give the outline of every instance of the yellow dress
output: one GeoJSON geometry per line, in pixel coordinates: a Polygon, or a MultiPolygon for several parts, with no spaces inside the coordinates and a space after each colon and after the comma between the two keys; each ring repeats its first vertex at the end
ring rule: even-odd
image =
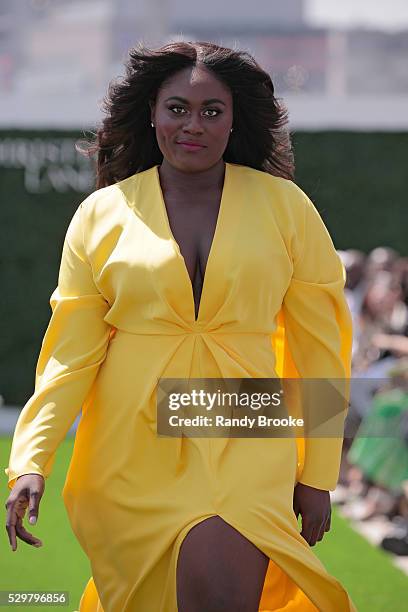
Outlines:
{"type": "Polygon", "coordinates": [[[66,234],[57,286],[50,299],[52,313],[37,363],[35,392],[23,408],[16,427],[7,474],[10,489],[19,475],[36,472],[47,478],[52,470],[56,450],[82,407],[82,413],[62,495],[72,529],[90,561],[93,572],[80,601],[80,612],[176,612],[176,563],[182,540],[193,526],[209,516],[218,515],[244,535],[270,558],[259,610],[346,612],[356,610],[343,586],[328,573],[302,537],[292,508],[293,490],[297,481],[322,489],[335,489],[339,468],[341,439],[158,437],[156,431],[156,386],[158,378],[273,378],[285,376],[350,378],[351,320],[344,296],[344,270],[325,225],[311,201],[295,183],[237,164],[227,163],[218,219],[205,274],[199,312],[196,320],[192,287],[185,263],[170,227],[156,166],[93,193],[77,208],[66,234]]]}

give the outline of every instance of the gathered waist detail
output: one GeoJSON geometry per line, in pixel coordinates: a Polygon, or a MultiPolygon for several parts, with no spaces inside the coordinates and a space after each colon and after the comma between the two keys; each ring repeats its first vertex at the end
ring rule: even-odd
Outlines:
{"type": "Polygon", "coordinates": [[[187,326],[184,328],[179,328],[171,329],[167,328],[151,330],[137,329],[125,329],[117,327],[113,328],[112,334],[120,333],[124,334],[148,336],[173,336],[200,335],[207,334],[223,336],[239,336],[243,335],[250,336],[270,336],[274,330],[257,331],[247,330],[225,330],[221,328],[216,328],[193,326],[187,326]]]}

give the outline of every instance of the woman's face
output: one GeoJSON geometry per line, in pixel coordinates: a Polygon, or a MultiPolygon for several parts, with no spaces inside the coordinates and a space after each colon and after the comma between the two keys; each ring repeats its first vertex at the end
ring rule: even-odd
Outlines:
{"type": "Polygon", "coordinates": [[[151,118],[155,128],[158,145],[165,159],[174,167],[185,172],[203,171],[215,165],[222,157],[227,146],[233,119],[233,104],[232,95],[228,87],[221,82],[208,70],[200,66],[183,69],[164,82],[158,93],[155,103],[151,105],[151,118]]]}
{"type": "Polygon", "coordinates": [[[366,303],[371,313],[375,316],[383,316],[391,313],[401,296],[401,291],[400,287],[393,285],[389,282],[379,279],[373,282],[366,295],[366,303]]]}

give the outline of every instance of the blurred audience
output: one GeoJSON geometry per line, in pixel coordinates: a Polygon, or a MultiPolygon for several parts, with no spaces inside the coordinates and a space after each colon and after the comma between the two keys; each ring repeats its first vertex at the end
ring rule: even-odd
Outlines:
{"type": "Polygon", "coordinates": [[[339,251],[346,273],[346,283],[345,292],[352,316],[353,326],[352,375],[349,412],[347,418],[339,485],[333,496],[333,502],[342,505],[342,513],[355,520],[368,521],[380,517],[386,521],[387,531],[380,541],[381,548],[398,555],[408,555],[408,258],[400,256],[395,250],[387,247],[377,247],[367,255],[355,249],[339,251]]]}

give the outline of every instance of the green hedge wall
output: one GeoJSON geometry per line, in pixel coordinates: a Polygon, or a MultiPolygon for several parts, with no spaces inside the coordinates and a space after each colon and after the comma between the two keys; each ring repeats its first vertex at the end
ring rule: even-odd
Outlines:
{"type": "Polygon", "coordinates": [[[292,137],[297,163],[296,182],[304,189],[315,203],[327,225],[338,249],[358,248],[366,252],[379,245],[391,246],[404,255],[408,255],[408,208],[406,204],[407,192],[407,159],[408,133],[319,132],[315,133],[297,133],[292,137]]]}
{"type": "MultiPolygon", "coordinates": [[[[56,286],[60,256],[65,232],[76,207],[93,188],[91,179],[86,185],[86,171],[91,178],[92,170],[88,162],[77,159],[69,160],[72,141],[84,135],[80,132],[54,131],[10,131],[0,131],[0,225],[2,229],[0,244],[0,268],[2,295],[0,310],[2,324],[0,358],[0,393],[9,405],[23,405],[33,392],[35,367],[42,340],[50,315],[49,297],[56,286]],[[49,142],[48,161],[41,166],[41,150],[31,152],[28,165],[34,169],[35,182],[40,176],[38,191],[32,189],[33,178],[27,177],[26,170],[17,166],[27,162],[27,151],[16,149],[10,159],[9,142],[21,140],[28,142],[49,142]],[[51,188],[47,173],[68,175],[82,167],[83,192],[62,185],[58,190],[51,188]],[[55,153],[52,143],[65,141],[62,153],[55,153]],[[25,181],[31,184],[31,192],[27,191],[25,181]],[[60,156],[69,159],[65,166],[60,156]]],[[[312,199],[323,217],[337,248],[358,248],[367,251],[378,245],[389,245],[408,256],[407,232],[408,212],[404,205],[406,176],[405,154],[408,149],[408,133],[297,132],[292,138],[297,163],[296,181],[312,199]]]]}

